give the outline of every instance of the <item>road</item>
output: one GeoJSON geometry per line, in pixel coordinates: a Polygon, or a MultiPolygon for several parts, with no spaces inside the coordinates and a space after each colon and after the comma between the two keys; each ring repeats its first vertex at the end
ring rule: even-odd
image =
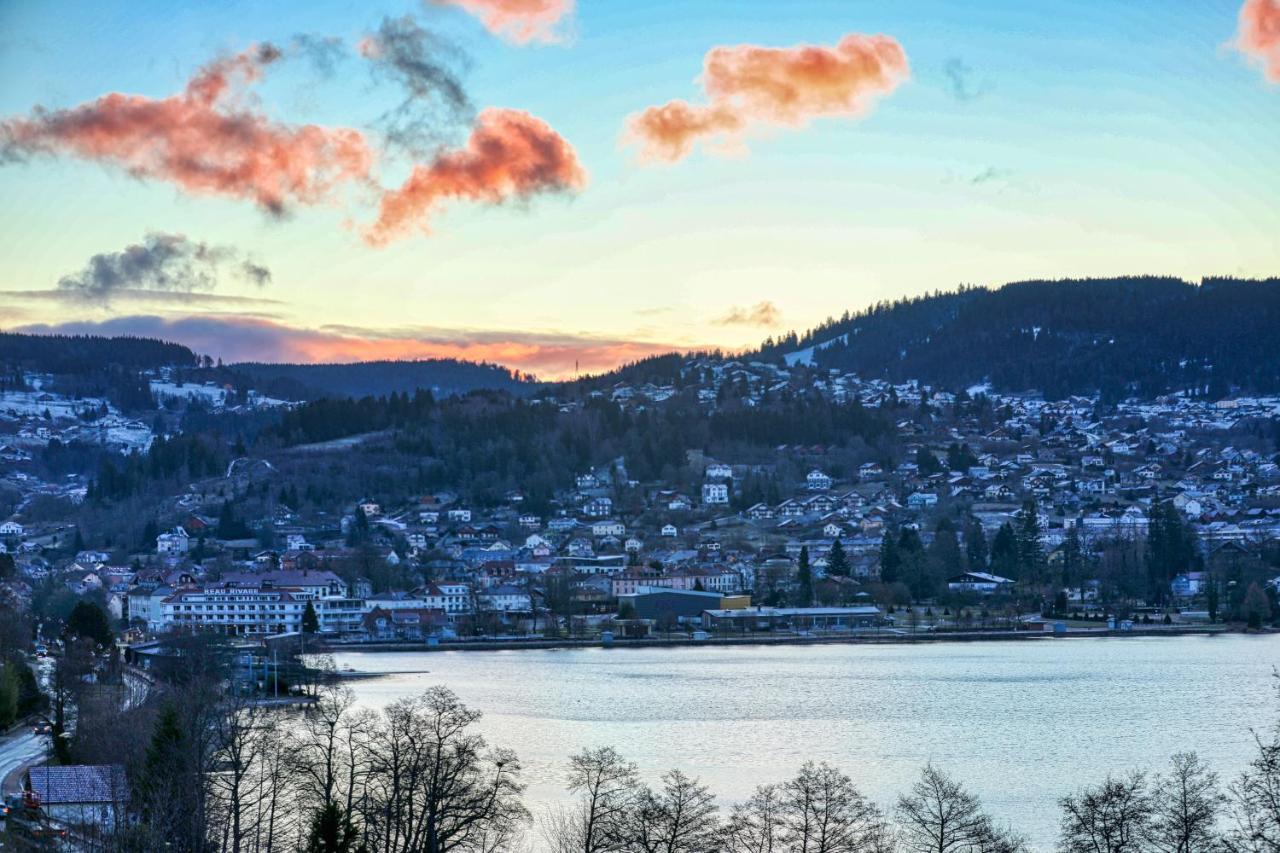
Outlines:
{"type": "MultiPolygon", "coordinates": [[[[26,729],[0,739],[0,783],[7,781],[9,776],[30,761],[42,758],[46,753],[48,746],[48,736],[37,735],[26,729]]],[[[5,786],[5,792],[14,789],[5,786]]]]}

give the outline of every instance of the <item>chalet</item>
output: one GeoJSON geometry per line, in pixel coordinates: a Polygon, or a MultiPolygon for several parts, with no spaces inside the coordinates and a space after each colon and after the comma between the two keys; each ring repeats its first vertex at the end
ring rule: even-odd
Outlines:
{"type": "Polygon", "coordinates": [[[986,595],[1013,588],[1014,582],[1010,579],[984,572],[968,572],[947,578],[948,589],[953,592],[971,592],[986,595]]]}

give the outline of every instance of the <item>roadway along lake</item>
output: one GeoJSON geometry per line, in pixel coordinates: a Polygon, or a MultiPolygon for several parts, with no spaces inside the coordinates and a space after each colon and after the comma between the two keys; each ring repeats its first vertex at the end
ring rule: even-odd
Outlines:
{"type": "Polygon", "coordinates": [[[807,759],[828,760],[850,774],[861,790],[887,808],[929,760],[963,780],[998,818],[1012,822],[1040,850],[1053,846],[1057,830],[1057,798],[1075,788],[1130,769],[1163,770],[1171,753],[1194,749],[1228,781],[1252,758],[1252,728],[1267,729],[1280,716],[1272,670],[1280,661],[1280,636],[1225,635],[1216,637],[1089,639],[884,646],[833,645],[484,652],[342,652],[337,665],[388,675],[352,683],[362,703],[379,706],[434,684],[444,684],[485,715],[480,725],[490,743],[515,748],[523,762],[532,811],[562,798],[565,757],[585,746],[612,745],[637,764],[651,782],[672,766],[698,776],[716,792],[722,807],[747,796],[757,783],[787,779],[807,759]]]}

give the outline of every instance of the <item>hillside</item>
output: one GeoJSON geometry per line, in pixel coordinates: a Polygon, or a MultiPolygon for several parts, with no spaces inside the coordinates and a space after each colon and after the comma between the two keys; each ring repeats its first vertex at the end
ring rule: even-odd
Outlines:
{"type": "Polygon", "coordinates": [[[53,335],[36,335],[0,332],[0,365],[38,373],[61,374],[82,374],[95,372],[110,367],[133,369],[152,369],[164,366],[196,366],[197,356],[185,346],[149,338],[53,335]]]}
{"type": "Polygon", "coordinates": [[[1280,280],[1206,279],[1198,285],[1173,278],[1131,277],[1127,278],[1017,282],[995,289],[977,287],[886,303],[830,321],[807,333],[768,341],[754,357],[856,372],[865,378],[916,379],[952,389],[987,381],[1003,391],[1040,390],[1052,398],[1097,392],[1110,399],[1131,395],[1148,396],[1177,391],[1220,396],[1233,389],[1248,393],[1280,392],[1280,280]]]}
{"type": "Polygon", "coordinates": [[[440,397],[478,389],[501,390],[522,394],[536,387],[535,383],[514,371],[497,365],[445,359],[407,361],[379,361],[343,364],[289,364],[241,363],[230,365],[230,369],[246,377],[263,393],[290,399],[310,399],[318,397],[383,397],[393,393],[410,394],[418,390],[427,390],[440,397]]]}

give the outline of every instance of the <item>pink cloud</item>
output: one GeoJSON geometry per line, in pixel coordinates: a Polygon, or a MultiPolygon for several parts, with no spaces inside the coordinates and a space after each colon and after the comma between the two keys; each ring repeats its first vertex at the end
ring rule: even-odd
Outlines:
{"type": "Polygon", "coordinates": [[[1280,84],[1280,0],[1246,0],[1239,12],[1237,39],[1234,46],[1262,68],[1269,83],[1280,84]]]}
{"type": "Polygon", "coordinates": [[[584,186],[587,178],[572,146],[541,120],[521,111],[491,108],[481,112],[465,148],[442,152],[431,164],[417,165],[401,187],[384,193],[377,221],[365,232],[366,241],[379,247],[418,228],[425,230],[430,218],[447,198],[499,204],[510,199],[526,199],[538,193],[575,190],[584,186]]]}
{"type": "Polygon", "coordinates": [[[251,199],[265,209],[281,213],[290,203],[313,204],[326,199],[337,185],[367,178],[374,159],[363,133],[351,128],[279,124],[252,109],[238,96],[283,54],[275,47],[265,43],[233,56],[215,60],[198,71],[182,92],[163,99],[113,93],[69,109],[53,110],[38,107],[28,116],[0,122],[0,152],[13,158],[37,154],[66,155],[114,166],[136,177],[166,181],[189,193],[251,199]]]}
{"type": "Polygon", "coordinates": [[[561,39],[556,26],[573,12],[574,0],[432,0],[436,5],[452,5],[460,8],[479,20],[493,34],[519,44],[534,42],[555,42],[561,39]]]}
{"type": "Polygon", "coordinates": [[[909,79],[910,71],[905,51],[894,38],[883,35],[848,34],[834,47],[803,45],[787,48],[772,48],[750,45],[712,48],[705,57],[701,82],[710,103],[698,105],[679,100],[648,108],[628,118],[623,140],[639,146],[641,159],[675,162],[690,154],[697,142],[711,137],[733,142],[753,126],[800,128],[816,117],[858,117],[870,110],[874,103],[909,79]]]}

